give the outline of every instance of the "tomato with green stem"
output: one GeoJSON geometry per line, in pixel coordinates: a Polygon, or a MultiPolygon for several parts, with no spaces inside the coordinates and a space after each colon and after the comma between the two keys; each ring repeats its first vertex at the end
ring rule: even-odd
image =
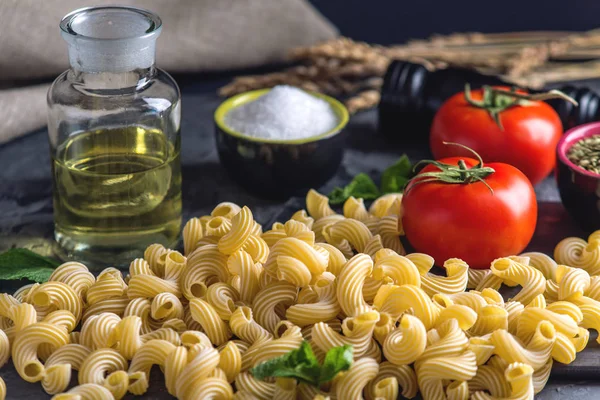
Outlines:
{"type": "Polygon", "coordinates": [[[556,90],[539,94],[529,94],[524,91],[498,87],[485,86],[478,90],[471,90],[467,84],[464,93],[458,93],[447,100],[438,111],[433,120],[430,135],[430,148],[435,159],[457,156],[470,156],[465,149],[454,146],[445,146],[443,142],[453,142],[462,144],[479,153],[485,162],[503,162],[515,166],[527,176],[533,185],[544,179],[555,168],[556,158],[555,153],[557,144],[563,132],[561,120],[555,110],[542,100],[558,98],[578,104],[573,99],[556,90]]]}
{"type": "MultiPolygon", "coordinates": [[[[477,153],[473,152],[477,158],[455,157],[446,158],[436,161],[422,161],[427,165],[408,183],[402,202],[402,225],[407,239],[416,251],[431,255],[440,266],[448,258],[460,258],[476,269],[488,268],[494,259],[521,253],[532,239],[537,220],[537,203],[533,187],[525,175],[515,167],[504,163],[489,163],[485,165],[477,153]]],[[[458,146],[468,151],[464,146],[458,146]]]]}

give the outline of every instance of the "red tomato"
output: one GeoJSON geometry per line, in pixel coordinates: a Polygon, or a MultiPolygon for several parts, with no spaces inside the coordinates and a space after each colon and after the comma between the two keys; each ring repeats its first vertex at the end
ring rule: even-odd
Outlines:
{"type": "MultiPolygon", "coordinates": [[[[403,208],[402,223],[406,237],[415,250],[431,255],[440,265],[449,258],[459,258],[468,263],[470,267],[478,269],[489,268],[491,262],[496,258],[520,254],[529,243],[533,235],[537,220],[537,203],[533,187],[525,175],[514,167],[503,163],[490,163],[484,165],[496,171],[483,178],[489,186],[480,181],[469,183],[418,182],[427,178],[420,177],[423,173],[440,171],[437,167],[430,165],[424,168],[408,186],[402,201],[403,208]]],[[[477,160],[470,158],[454,157],[440,160],[441,163],[457,166],[462,159],[469,169],[478,164],[477,160]]]]}
{"type": "MultiPolygon", "coordinates": [[[[464,93],[458,93],[446,101],[438,111],[433,120],[430,137],[430,147],[435,159],[456,156],[472,156],[466,150],[453,146],[444,146],[443,142],[453,142],[462,144],[478,152],[485,162],[502,162],[515,166],[527,176],[533,185],[544,179],[555,167],[556,160],[555,153],[557,144],[563,132],[561,121],[554,109],[543,101],[526,101],[526,105],[518,105],[507,108],[498,114],[502,129],[486,109],[471,105],[466,99],[464,93]]],[[[474,101],[481,101],[484,90],[472,90],[470,95],[474,101]]]]}

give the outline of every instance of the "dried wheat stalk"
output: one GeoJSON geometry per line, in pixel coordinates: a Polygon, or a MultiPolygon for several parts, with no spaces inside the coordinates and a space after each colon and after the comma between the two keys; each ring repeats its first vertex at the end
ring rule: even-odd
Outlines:
{"type": "Polygon", "coordinates": [[[420,63],[431,71],[452,66],[473,68],[484,73],[498,75],[509,81],[528,87],[539,87],[549,82],[600,76],[600,65],[594,64],[578,67],[563,64],[555,65],[547,62],[551,59],[586,58],[600,58],[600,29],[581,33],[557,32],[520,32],[491,34],[465,33],[442,36],[433,36],[427,40],[413,40],[404,45],[386,47],[357,42],[343,37],[313,46],[294,49],[290,53],[290,60],[300,64],[275,73],[238,77],[218,91],[221,96],[228,96],[254,89],[267,88],[283,84],[289,85],[342,98],[351,113],[376,106],[379,101],[379,92],[386,69],[392,60],[402,60],[420,63]]]}

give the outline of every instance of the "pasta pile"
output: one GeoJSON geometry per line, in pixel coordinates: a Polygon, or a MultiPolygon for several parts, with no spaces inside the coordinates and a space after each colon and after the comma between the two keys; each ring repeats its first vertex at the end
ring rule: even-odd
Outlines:
{"type": "MultiPolygon", "coordinates": [[[[139,396],[148,390],[151,366],[161,367],[169,394],[181,399],[395,399],[400,395],[412,399],[419,391],[424,399],[530,399],[545,386],[554,360],[568,365],[587,344],[590,329],[600,330],[600,230],[586,240],[567,238],[556,247],[555,260],[541,253],[530,253],[494,260],[489,270],[472,270],[460,259],[445,260],[446,277],[431,272],[435,260],[425,254],[405,254],[400,239],[401,194],[381,196],[368,210],[361,199],[350,198],[343,206],[343,216],[330,208],[326,197],[310,190],[306,200],[308,211],[298,210],[287,223],[276,223],[265,233],[248,208],[222,202],[207,216],[192,219],[183,227],[184,254],[154,244],[145,251],[144,257],[133,261],[125,278],[118,269],[107,268],[96,277],[82,264],[70,261],[57,268],[48,282],[24,286],[12,295],[0,294],[0,366],[11,357],[18,373],[27,382],[38,382],[55,399],[120,399],[128,392],[139,396]],[[288,377],[259,381],[249,372],[252,367],[301,347],[308,340],[320,361],[331,347],[353,345],[354,362],[350,368],[319,389],[288,377]],[[502,285],[515,288],[516,294],[507,302],[498,291],[502,285]],[[76,373],[79,385],[68,390],[71,375],[76,373]]],[[[4,398],[6,387],[0,382],[0,397],[4,398]]]]}

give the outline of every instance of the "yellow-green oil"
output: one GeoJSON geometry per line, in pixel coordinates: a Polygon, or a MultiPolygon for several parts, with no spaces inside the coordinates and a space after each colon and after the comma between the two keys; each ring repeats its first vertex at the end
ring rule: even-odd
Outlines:
{"type": "Polygon", "coordinates": [[[139,126],[110,128],[76,134],[59,148],[53,162],[55,234],[58,243],[67,256],[97,264],[112,265],[123,264],[140,255],[149,244],[158,243],[168,246],[176,243],[181,223],[181,178],[179,142],[172,144],[162,131],[139,126]]]}

